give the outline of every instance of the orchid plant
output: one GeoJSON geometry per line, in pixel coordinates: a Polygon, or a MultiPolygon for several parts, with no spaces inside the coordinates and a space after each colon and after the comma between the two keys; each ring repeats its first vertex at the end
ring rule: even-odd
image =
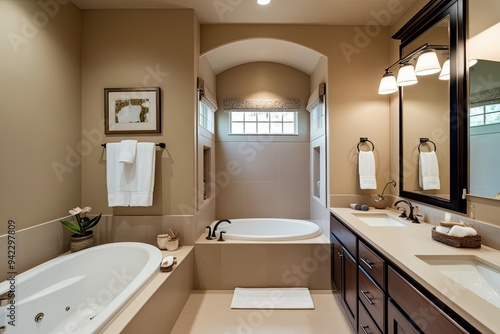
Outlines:
{"type": "Polygon", "coordinates": [[[73,236],[79,237],[88,235],[91,231],[89,229],[97,225],[102,215],[102,213],[95,217],[91,219],[87,217],[87,213],[91,211],[91,207],[87,207],[83,208],[78,207],[68,211],[70,214],[74,216],[75,220],[74,222],[67,221],[63,220],[60,221],[66,229],[73,233],[73,236]]]}

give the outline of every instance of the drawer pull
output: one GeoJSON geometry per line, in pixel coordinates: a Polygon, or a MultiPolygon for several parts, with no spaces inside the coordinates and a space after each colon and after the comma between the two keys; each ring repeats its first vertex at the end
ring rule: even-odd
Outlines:
{"type": "Polygon", "coordinates": [[[343,258],[343,254],[339,252],[337,253],[339,258],[342,259],[343,258]]]}
{"type": "Polygon", "coordinates": [[[368,265],[368,268],[372,270],[374,269],[373,265],[369,260],[362,258],[359,259],[362,261],[367,267],[368,265]]]}
{"type": "Polygon", "coordinates": [[[369,295],[368,297],[369,291],[361,291],[363,290],[360,291],[361,293],[369,303],[370,305],[374,305],[374,303],[371,299],[369,295]]]}
{"type": "Polygon", "coordinates": [[[369,326],[361,326],[361,328],[364,334],[372,334],[372,333],[369,328],[369,326]]]}

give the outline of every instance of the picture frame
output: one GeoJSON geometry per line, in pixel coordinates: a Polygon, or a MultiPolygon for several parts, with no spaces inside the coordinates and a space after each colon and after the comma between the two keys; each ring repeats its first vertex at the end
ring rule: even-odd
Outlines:
{"type": "Polygon", "coordinates": [[[104,88],[104,106],[105,134],[146,134],[161,133],[161,94],[160,87],[140,87],[136,88],[104,88]]]}

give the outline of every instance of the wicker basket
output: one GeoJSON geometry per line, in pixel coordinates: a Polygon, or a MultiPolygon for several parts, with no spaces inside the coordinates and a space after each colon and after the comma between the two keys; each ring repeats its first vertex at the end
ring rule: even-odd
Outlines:
{"type": "Polygon", "coordinates": [[[450,236],[436,231],[436,227],[432,227],[432,239],[453,247],[460,248],[481,248],[481,236],[477,235],[473,236],[460,237],[450,236]]]}

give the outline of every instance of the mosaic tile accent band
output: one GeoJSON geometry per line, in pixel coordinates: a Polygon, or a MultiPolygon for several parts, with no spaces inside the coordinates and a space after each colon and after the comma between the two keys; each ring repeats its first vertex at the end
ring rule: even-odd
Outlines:
{"type": "Polygon", "coordinates": [[[239,111],[253,111],[260,110],[290,112],[288,111],[296,112],[300,110],[300,99],[271,99],[267,100],[253,99],[246,100],[236,99],[224,99],[224,112],[239,111]]]}

